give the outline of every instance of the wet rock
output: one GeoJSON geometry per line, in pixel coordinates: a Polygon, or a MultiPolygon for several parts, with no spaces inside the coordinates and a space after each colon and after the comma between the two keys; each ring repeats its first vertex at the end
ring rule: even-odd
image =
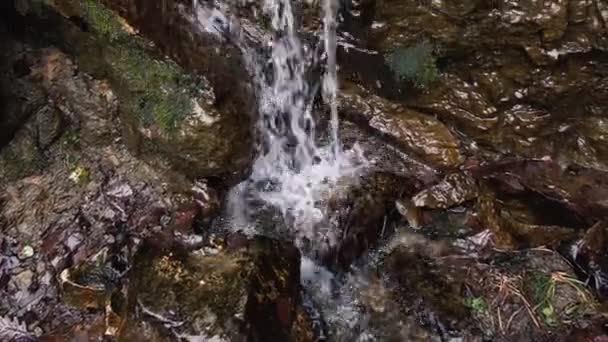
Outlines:
{"type": "Polygon", "coordinates": [[[604,118],[595,116],[589,116],[571,124],[564,124],[563,127],[567,128],[562,137],[558,137],[562,140],[561,148],[557,151],[556,159],[561,162],[574,163],[587,168],[597,169],[605,172],[608,171],[608,165],[604,162],[608,153],[606,146],[605,140],[608,129],[607,123],[604,118]]]}
{"type": "Polygon", "coordinates": [[[557,201],[573,211],[585,217],[595,217],[600,218],[605,215],[608,192],[604,183],[605,175],[603,171],[572,166],[561,167],[558,163],[551,161],[516,161],[496,165],[496,169],[490,172],[490,176],[516,191],[523,188],[528,189],[543,196],[549,200],[557,201]]]}
{"type": "Polygon", "coordinates": [[[355,85],[342,93],[340,109],[348,119],[366,124],[373,130],[401,147],[433,165],[443,168],[452,168],[460,164],[463,160],[459,150],[459,142],[449,129],[434,118],[368,93],[364,90],[355,85]]]}
{"type": "Polygon", "coordinates": [[[335,192],[328,202],[329,221],[335,228],[329,232],[325,232],[315,241],[311,241],[313,248],[320,252],[320,258],[322,263],[332,268],[338,268],[347,269],[354,261],[376,245],[379,240],[391,233],[392,229],[392,224],[397,214],[395,207],[395,200],[408,193],[413,193],[419,186],[415,180],[384,172],[376,172],[345,184],[342,191],[335,192]]]}
{"type": "MultiPolygon", "coordinates": [[[[369,34],[370,43],[378,47],[383,47],[386,52],[387,47],[408,46],[423,34],[419,35],[421,29],[432,38],[440,40],[454,40],[460,31],[456,23],[452,21],[449,14],[438,11],[434,13],[422,3],[411,3],[403,1],[399,1],[388,3],[376,1],[375,8],[368,9],[375,12],[375,19],[379,24],[372,25],[369,34]],[[409,25],[406,23],[412,19],[409,25]]],[[[468,9],[460,8],[465,12],[471,9],[467,4],[468,9]]],[[[447,2],[441,2],[440,6],[444,6],[447,2]]],[[[449,11],[455,8],[445,9],[449,11]]]]}
{"type": "Polygon", "coordinates": [[[433,119],[420,113],[410,110],[405,110],[390,116],[385,116],[379,115],[372,118],[369,123],[372,128],[377,130],[382,133],[393,137],[398,141],[413,150],[419,155],[423,156],[432,163],[444,167],[452,167],[457,165],[463,160],[458,150],[459,145],[457,141],[447,129],[439,123],[433,119]]]}
{"type": "Polygon", "coordinates": [[[397,210],[401,215],[408,222],[409,226],[415,229],[419,229],[423,221],[424,217],[422,211],[414,205],[414,203],[410,200],[404,200],[400,199],[395,202],[395,206],[397,210]]]}
{"type": "Polygon", "coordinates": [[[497,109],[486,99],[484,95],[477,90],[475,86],[453,75],[443,75],[440,85],[432,88],[423,93],[416,103],[416,107],[436,114],[444,120],[454,122],[464,129],[471,129],[484,131],[490,129],[496,125],[498,120],[496,113],[497,109]]]}
{"type": "Polygon", "coordinates": [[[517,216],[505,206],[499,206],[497,201],[493,194],[486,190],[481,192],[477,198],[477,211],[481,225],[484,229],[488,229],[492,232],[495,245],[501,248],[509,249],[526,248],[545,246],[557,247],[561,244],[565,242],[571,241],[577,237],[577,231],[571,228],[554,224],[531,222],[522,218],[517,216]]]}
{"type": "Polygon", "coordinates": [[[470,175],[454,173],[447,176],[439,183],[418,193],[412,198],[413,204],[417,207],[423,207],[432,209],[443,208],[443,209],[458,205],[475,198],[477,194],[477,185],[470,175]]]}
{"type": "MultiPolygon", "coordinates": [[[[593,1],[568,1],[523,3],[515,1],[500,1],[488,3],[476,2],[455,5],[448,1],[427,2],[371,1],[355,5],[344,26],[344,36],[355,35],[344,46],[353,56],[364,55],[368,57],[357,59],[352,68],[345,70],[345,77],[365,85],[368,89],[397,101],[405,101],[412,106],[437,115],[444,122],[455,122],[459,129],[479,142],[480,131],[486,131],[496,127],[502,102],[511,105],[529,105],[564,117],[571,116],[573,111],[584,112],[580,103],[601,103],[606,96],[602,72],[591,75],[586,72],[592,62],[595,70],[603,70],[605,63],[599,54],[592,53],[593,49],[604,49],[606,33],[599,10],[593,1]],[[434,47],[435,53],[428,55],[435,60],[440,76],[428,91],[416,92],[406,89],[396,95],[390,92],[401,87],[381,78],[390,73],[382,57],[392,56],[393,52],[424,45],[427,41],[434,47]],[[374,75],[352,76],[351,69],[365,71],[374,75]],[[479,73],[492,76],[480,80],[479,73]]],[[[528,144],[528,150],[541,150],[543,143],[525,140],[538,140],[551,136],[559,124],[537,136],[522,135],[521,146],[528,144]]],[[[400,58],[397,63],[405,67],[417,58],[400,58]]],[[[342,63],[348,66],[349,58],[346,53],[342,63]]],[[[493,144],[483,140],[482,144],[493,144]]]]}
{"type": "Polygon", "coordinates": [[[583,282],[577,279],[571,266],[558,253],[548,250],[528,250],[517,252],[491,252],[488,257],[477,259],[460,255],[457,251],[428,240],[420,235],[403,233],[394,238],[390,245],[391,251],[385,258],[381,266],[381,271],[389,277],[385,286],[399,304],[402,316],[415,315],[443,339],[460,338],[467,340],[489,339],[500,340],[516,339],[521,341],[550,340],[567,332],[600,319],[597,303],[583,282]]]}
{"type": "Polygon", "coordinates": [[[443,338],[454,337],[458,336],[458,330],[467,328],[471,323],[471,317],[467,308],[461,297],[462,290],[467,279],[475,278],[479,271],[474,262],[466,258],[451,257],[447,256],[449,250],[440,243],[434,243],[427,240],[421,235],[402,232],[394,237],[390,244],[391,252],[386,256],[381,265],[381,273],[386,275],[389,279],[388,288],[392,290],[392,299],[399,303],[401,314],[405,316],[414,316],[418,318],[434,332],[443,338]]]}
{"type": "Polygon", "coordinates": [[[130,294],[146,314],[168,327],[177,336],[188,336],[213,337],[234,340],[244,340],[248,337],[263,340],[280,336],[282,340],[299,340],[301,331],[297,327],[297,308],[301,302],[299,290],[299,254],[296,248],[288,244],[261,237],[257,237],[238,246],[231,244],[205,248],[191,252],[169,251],[156,256],[143,252],[136,259],[130,294]]]}
{"type": "Polygon", "coordinates": [[[383,279],[373,274],[363,274],[356,277],[353,284],[347,286],[357,292],[358,297],[353,300],[361,309],[362,320],[357,327],[353,322],[348,322],[345,331],[340,334],[350,340],[363,339],[373,339],[391,341],[442,341],[442,335],[422,322],[419,317],[404,315],[401,309],[399,300],[395,300],[395,294],[383,279]]]}
{"type": "Polygon", "coordinates": [[[603,298],[608,297],[608,242],[608,229],[604,222],[600,222],[588,229],[583,238],[572,246],[570,252],[571,256],[575,263],[584,274],[587,282],[591,284],[603,298]]]}
{"type": "Polygon", "coordinates": [[[497,149],[523,156],[536,156],[539,158],[548,153],[544,147],[539,145],[538,140],[550,139],[552,134],[558,133],[558,128],[552,129],[546,129],[551,121],[551,114],[545,111],[537,109],[533,107],[524,105],[516,105],[500,114],[500,122],[496,130],[496,141],[497,149]]]}

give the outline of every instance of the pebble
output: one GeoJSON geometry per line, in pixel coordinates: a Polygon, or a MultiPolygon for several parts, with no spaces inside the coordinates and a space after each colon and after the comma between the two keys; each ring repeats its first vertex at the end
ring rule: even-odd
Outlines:
{"type": "Polygon", "coordinates": [[[33,281],[34,275],[33,271],[27,270],[26,271],[19,273],[14,279],[14,283],[18,290],[27,290],[31,285],[33,281]]]}
{"type": "Polygon", "coordinates": [[[116,240],[114,236],[110,234],[106,234],[105,236],[104,234],[104,242],[107,244],[111,244],[109,245],[116,243],[116,240]]]}
{"type": "Polygon", "coordinates": [[[29,246],[25,246],[18,255],[18,257],[20,260],[24,260],[30,258],[34,255],[34,250],[31,246],[27,245],[29,246]]]}
{"type": "Polygon", "coordinates": [[[36,268],[36,272],[39,274],[41,274],[45,272],[46,268],[45,262],[41,261],[37,263],[36,268]]]}
{"type": "Polygon", "coordinates": [[[80,233],[77,233],[70,235],[65,243],[67,248],[71,251],[75,251],[74,250],[81,245],[84,238],[80,233]]]}
{"type": "Polygon", "coordinates": [[[160,222],[162,226],[168,226],[171,222],[171,217],[167,215],[163,215],[160,220],[160,222]]]}

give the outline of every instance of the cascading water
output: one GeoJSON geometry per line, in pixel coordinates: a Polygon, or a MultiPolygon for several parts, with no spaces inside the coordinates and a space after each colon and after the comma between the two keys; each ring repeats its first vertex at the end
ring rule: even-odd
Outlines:
{"type": "Polygon", "coordinates": [[[336,42],[336,18],[338,5],[336,0],[324,0],[324,54],[326,62],[322,85],[322,95],[329,107],[330,121],[327,143],[321,146],[317,142],[316,124],[312,112],[312,104],[317,88],[311,87],[306,76],[311,67],[309,62],[313,59],[310,47],[299,39],[291,0],[265,0],[263,10],[271,18],[272,34],[268,42],[270,57],[268,63],[270,70],[266,70],[265,65],[252,59],[251,69],[258,85],[259,119],[257,128],[261,141],[259,155],[254,164],[250,179],[238,187],[232,195],[232,206],[235,212],[240,211],[241,221],[246,224],[251,221],[247,212],[259,209],[259,201],[253,206],[244,199],[245,194],[280,210],[299,247],[306,241],[321,241],[324,246],[335,244],[336,240],[324,209],[320,202],[339,178],[361,169],[364,161],[357,149],[342,151],[340,144],[338,130],[336,42]]]}
{"type": "MultiPolygon", "coordinates": [[[[349,331],[362,320],[354,294],[359,286],[359,278],[347,282],[338,291],[342,293],[338,298],[333,295],[336,286],[333,274],[315,263],[313,255],[318,251],[336,245],[341,237],[337,235],[334,223],[330,221],[325,202],[340,179],[355,176],[369,165],[356,144],[349,150],[342,150],[339,135],[337,96],[338,90],[336,53],[338,0],[323,0],[323,57],[322,96],[329,109],[329,127],[324,144],[319,144],[312,105],[317,89],[307,77],[315,61],[312,49],[300,40],[292,6],[295,2],[291,0],[264,0],[263,10],[271,19],[272,33],[265,36],[269,59],[259,55],[242,40],[243,32],[236,33],[237,43],[246,57],[249,69],[255,80],[259,105],[259,118],[256,127],[260,139],[259,154],[254,163],[250,178],[233,189],[228,198],[227,227],[244,232],[259,233],[256,223],[265,206],[279,210],[290,235],[303,252],[302,271],[302,281],[316,302],[324,303],[324,316],[336,334],[344,336],[356,336],[349,331]]],[[[208,15],[199,15],[198,20],[206,30],[216,33],[239,26],[220,12],[208,11],[208,15]]]]}
{"type": "Polygon", "coordinates": [[[337,160],[341,154],[341,147],[338,133],[339,123],[337,103],[337,93],[338,89],[336,53],[337,47],[337,20],[338,0],[325,0],[323,4],[324,14],[324,42],[326,57],[327,55],[326,72],[323,82],[323,91],[324,97],[329,103],[330,110],[331,142],[332,152],[337,160]]]}

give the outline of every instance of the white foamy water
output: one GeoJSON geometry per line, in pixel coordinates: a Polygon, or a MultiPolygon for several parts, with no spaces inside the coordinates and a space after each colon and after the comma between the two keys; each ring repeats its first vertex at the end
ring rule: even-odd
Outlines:
{"type": "Polygon", "coordinates": [[[324,18],[324,39],[325,53],[327,58],[326,67],[326,71],[323,82],[323,94],[325,99],[329,104],[330,110],[331,142],[332,151],[336,158],[340,160],[341,148],[338,132],[339,124],[337,101],[338,86],[337,69],[337,16],[339,4],[337,0],[324,0],[323,4],[324,18]]]}
{"type": "MultiPolygon", "coordinates": [[[[312,49],[300,39],[292,6],[298,3],[294,0],[263,0],[263,11],[271,19],[272,33],[256,35],[266,40],[267,58],[259,55],[245,43],[237,42],[246,58],[246,62],[256,84],[259,116],[256,126],[260,141],[259,153],[253,165],[250,178],[232,189],[227,198],[228,228],[251,234],[260,233],[260,227],[277,228],[272,219],[263,218],[269,214],[263,207],[275,208],[285,222],[284,226],[297,245],[305,253],[321,250],[337,243],[340,236],[336,236],[333,223],[329,222],[326,201],[338,187],[340,180],[356,176],[364,171],[369,164],[356,144],[351,150],[343,150],[339,138],[339,125],[337,101],[338,85],[336,54],[337,40],[336,36],[338,0],[323,0],[322,9],[324,28],[322,33],[325,63],[322,84],[322,97],[330,112],[328,132],[321,132],[328,142],[320,144],[312,105],[316,90],[311,87],[314,81],[306,78],[314,60],[312,49]]],[[[360,341],[373,340],[365,331],[360,310],[358,292],[365,284],[363,278],[353,277],[341,284],[329,270],[316,264],[314,260],[304,254],[301,266],[302,283],[307,288],[316,304],[323,306],[323,315],[335,335],[354,337],[360,341]]],[[[225,30],[238,28],[238,24],[223,12],[209,11],[198,16],[201,27],[209,32],[220,32],[225,35],[225,30]]]]}
{"type": "Polygon", "coordinates": [[[291,0],[265,0],[263,4],[264,13],[271,19],[272,31],[267,40],[268,54],[267,64],[259,63],[259,59],[249,58],[249,67],[257,84],[259,108],[259,118],[256,127],[260,140],[259,154],[253,165],[252,173],[249,180],[235,188],[230,196],[230,204],[236,229],[250,228],[250,213],[257,210],[261,201],[279,210],[286,222],[287,227],[298,245],[303,241],[323,241],[324,245],[336,243],[331,233],[332,227],[326,220],[327,214],[323,202],[339,179],[359,172],[367,164],[361,153],[356,147],[349,151],[342,151],[338,133],[336,40],[336,19],[338,4],[336,0],[326,0],[323,4],[324,25],[323,38],[326,64],[322,82],[322,93],[331,115],[327,143],[319,147],[315,119],[312,112],[312,105],[316,90],[311,88],[307,73],[312,66],[312,52],[310,46],[303,43],[299,36],[291,0]]]}

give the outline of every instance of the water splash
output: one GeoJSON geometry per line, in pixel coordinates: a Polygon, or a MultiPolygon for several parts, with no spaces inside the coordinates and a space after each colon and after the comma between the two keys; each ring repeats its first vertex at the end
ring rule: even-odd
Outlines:
{"type": "Polygon", "coordinates": [[[364,159],[358,149],[342,152],[338,131],[336,40],[336,19],[338,4],[336,0],[323,0],[324,26],[323,38],[326,61],[322,92],[324,98],[330,110],[329,142],[323,146],[317,145],[316,126],[311,111],[315,89],[310,89],[305,78],[307,62],[311,60],[310,49],[298,39],[290,0],[266,0],[266,7],[273,20],[273,27],[276,31],[272,47],[272,64],[274,68],[272,84],[263,95],[261,111],[265,117],[261,131],[265,133],[267,150],[256,160],[251,178],[253,182],[268,184],[258,194],[264,201],[279,209],[295,234],[296,244],[301,245],[303,241],[319,241],[324,245],[336,243],[331,224],[325,220],[328,216],[323,201],[340,178],[357,172],[361,169],[364,159]]]}
{"type": "MultiPolygon", "coordinates": [[[[338,0],[323,0],[323,25],[322,40],[323,54],[322,96],[330,112],[328,132],[318,132],[312,105],[318,90],[307,77],[317,61],[315,52],[300,39],[292,5],[296,4],[295,0],[263,0],[263,11],[271,20],[272,33],[255,35],[263,38],[267,55],[257,53],[261,50],[251,46],[241,40],[236,43],[243,51],[250,72],[254,78],[259,106],[259,117],[256,128],[260,141],[259,154],[253,165],[250,178],[232,189],[227,198],[227,227],[251,234],[259,234],[267,225],[276,233],[276,217],[268,218],[268,208],[278,211],[286,229],[304,255],[301,266],[302,283],[312,295],[315,304],[325,303],[323,315],[331,326],[333,334],[356,337],[361,341],[374,339],[364,332],[365,323],[359,309],[357,295],[364,278],[353,278],[345,283],[311,259],[316,252],[336,244],[341,237],[336,235],[335,223],[330,222],[326,201],[334,191],[340,191],[341,179],[355,177],[370,165],[357,145],[347,150],[342,149],[340,140],[337,95],[339,91],[336,60],[338,0]]],[[[240,28],[235,19],[210,10],[203,18],[202,25],[209,32],[223,32],[228,28],[234,31],[240,28]]],[[[232,37],[240,38],[248,36],[240,32],[231,32],[232,37]]]]}
{"type": "MultiPolygon", "coordinates": [[[[229,205],[236,225],[240,230],[251,225],[251,216],[256,216],[260,206],[264,204],[279,210],[286,222],[286,226],[300,247],[304,241],[323,241],[324,245],[335,243],[323,201],[340,178],[359,172],[366,163],[360,150],[356,147],[348,151],[342,151],[339,136],[337,97],[338,88],[336,54],[336,33],[338,5],[337,0],[324,0],[323,7],[324,19],[323,42],[325,60],[322,91],[323,97],[329,108],[330,122],[327,143],[322,145],[318,144],[317,126],[312,111],[312,106],[317,90],[307,76],[315,62],[314,53],[309,45],[303,43],[299,36],[291,0],[264,0],[263,11],[271,20],[272,33],[265,36],[268,56],[267,60],[256,58],[248,58],[249,69],[255,80],[259,105],[259,118],[256,127],[260,140],[259,154],[253,165],[250,179],[234,189],[229,198],[229,205]]],[[[235,27],[224,22],[213,27],[235,27]]],[[[243,53],[251,54],[251,50],[243,53]]]]}

